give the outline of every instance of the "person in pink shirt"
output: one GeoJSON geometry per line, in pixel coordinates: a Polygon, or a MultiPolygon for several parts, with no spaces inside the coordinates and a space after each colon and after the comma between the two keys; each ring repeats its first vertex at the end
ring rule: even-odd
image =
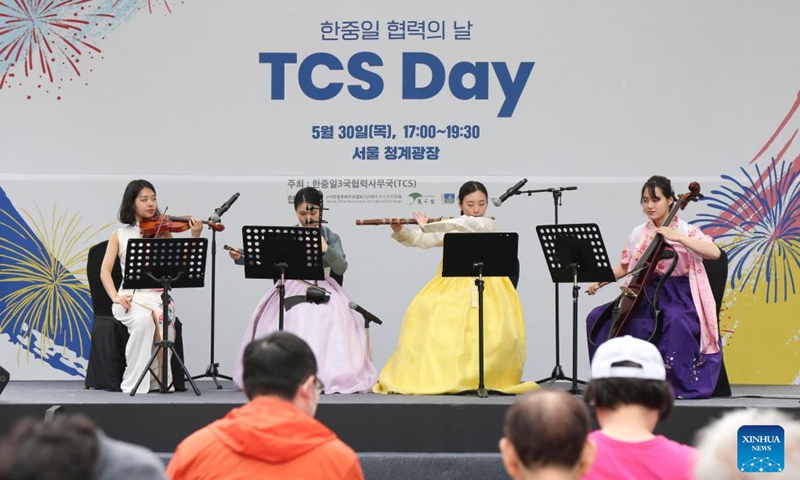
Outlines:
{"type": "Polygon", "coordinates": [[[629,336],[612,338],[599,346],[591,364],[592,378],[586,390],[585,402],[596,409],[597,420],[600,428],[589,435],[589,439],[595,444],[596,456],[592,468],[582,479],[595,480],[611,479],[618,480],[681,480],[693,478],[692,471],[696,455],[695,449],[653,433],[658,422],[666,419],[671,414],[674,404],[672,388],[666,380],[666,373],[663,360],[657,348],[651,343],[629,336]]]}

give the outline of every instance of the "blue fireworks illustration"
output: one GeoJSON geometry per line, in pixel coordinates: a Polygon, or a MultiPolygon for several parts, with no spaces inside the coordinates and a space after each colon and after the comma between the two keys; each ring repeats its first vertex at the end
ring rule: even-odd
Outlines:
{"type": "Polygon", "coordinates": [[[84,376],[90,345],[90,330],[92,322],[92,308],[89,289],[75,274],[85,276],[85,265],[88,246],[84,246],[93,235],[89,228],[80,228],[80,215],[57,212],[55,206],[49,221],[40,211],[38,220],[26,212],[28,223],[13,206],[4,191],[0,188],[0,333],[9,335],[12,344],[18,345],[23,352],[73,376],[84,376]]]}
{"type": "Polygon", "coordinates": [[[754,174],[743,167],[740,169],[746,181],[741,181],[729,175],[723,175],[720,190],[714,190],[704,200],[709,207],[718,213],[700,213],[694,223],[713,236],[727,252],[731,266],[730,287],[742,291],[749,285],[754,293],[762,281],[766,283],[765,302],[787,301],[790,295],[796,294],[795,278],[796,270],[800,265],[800,172],[794,164],[784,161],[776,162],[774,157],[764,172],[755,164],[754,174]]]}

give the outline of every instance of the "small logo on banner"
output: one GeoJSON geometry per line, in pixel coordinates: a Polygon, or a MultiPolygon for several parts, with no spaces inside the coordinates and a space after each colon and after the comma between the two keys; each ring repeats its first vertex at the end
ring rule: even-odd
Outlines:
{"type": "Polygon", "coordinates": [[[738,449],[737,453],[738,467],[741,472],[757,473],[782,472],[784,464],[784,429],[777,425],[746,425],[739,428],[737,441],[738,449]]]}
{"type": "Polygon", "coordinates": [[[446,193],[442,194],[442,200],[443,204],[454,204],[456,199],[456,194],[454,193],[446,193]]]}
{"type": "Polygon", "coordinates": [[[434,195],[425,195],[418,192],[413,192],[407,196],[411,199],[410,205],[432,205],[436,204],[434,195]]]}

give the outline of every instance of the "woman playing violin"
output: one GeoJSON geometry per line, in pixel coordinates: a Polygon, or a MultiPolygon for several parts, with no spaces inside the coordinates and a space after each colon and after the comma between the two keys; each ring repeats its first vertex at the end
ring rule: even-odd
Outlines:
{"type": "MultiPolygon", "coordinates": [[[[653,176],[642,186],[640,201],[648,221],[634,228],[622,253],[620,264],[613,268],[616,279],[626,277],[625,286],[651,243],[659,234],[674,252],[677,259],[673,268],[673,258],[659,260],[654,276],[639,294],[643,298],[631,311],[625,334],[652,341],[659,348],[665,363],[668,381],[672,384],[675,396],[681,398],[708,398],[714,390],[719,372],[721,359],[716,306],[702,259],[717,259],[722,254],[711,238],[700,230],[675,216],[668,226],[664,224],[676,199],[670,180],[662,176],[653,176]],[[655,308],[660,310],[661,321],[657,323],[653,306],[657,290],[658,294],[655,308]]],[[[611,303],[593,309],[587,319],[590,359],[599,344],[608,339],[612,312],[611,303]]],[[[592,296],[603,284],[595,283],[586,290],[592,296]]]]}
{"type": "MultiPolygon", "coordinates": [[[[478,384],[478,297],[474,278],[462,277],[443,277],[441,263],[437,274],[411,301],[404,316],[397,347],[379,375],[379,384],[372,390],[378,393],[427,394],[456,393],[477,388],[478,384]]],[[[526,352],[526,341],[523,312],[518,296],[508,277],[485,277],[484,305],[485,327],[485,385],[487,389],[513,393],[522,393],[539,388],[535,382],[521,382],[526,352]]],[[[458,197],[458,204],[461,210],[461,217],[428,223],[428,217],[420,212],[413,212],[419,230],[392,224],[392,238],[406,246],[425,248],[442,246],[446,232],[488,232],[497,230],[495,221],[484,216],[488,201],[488,192],[481,182],[471,181],[462,185],[458,197]]]]}
{"type": "MultiPolygon", "coordinates": [[[[118,218],[125,226],[113,232],[110,237],[101,269],[100,277],[107,293],[114,303],[112,310],[114,317],[127,327],[130,336],[126,348],[126,365],[121,385],[121,390],[130,394],[142,372],[147,370],[154,342],[159,340],[162,330],[158,324],[163,320],[163,311],[160,289],[134,290],[120,289],[116,291],[111,272],[118,256],[124,273],[125,257],[128,239],[144,237],[139,225],[159,215],[158,205],[155,188],[149,181],[139,179],[130,182],[124,192],[118,214],[118,218]]],[[[188,218],[188,226],[193,237],[199,237],[204,224],[196,218],[188,218]]],[[[146,392],[156,387],[152,374],[148,372],[136,393],[146,392]]],[[[157,229],[153,236],[168,238],[172,236],[168,226],[164,226],[163,230],[157,229]]],[[[159,365],[163,360],[163,354],[158,359],[159,365]]],[[[155,368],[156,372],[161,373],[161,368],[155,368]]]]}

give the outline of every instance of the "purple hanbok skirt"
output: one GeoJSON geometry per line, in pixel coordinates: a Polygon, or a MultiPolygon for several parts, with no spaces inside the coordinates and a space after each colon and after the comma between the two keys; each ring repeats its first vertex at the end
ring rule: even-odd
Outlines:
{"type": "MultiPolygon", "coordinates": [[[[295,334],[306,341],[314,353],[318,367],[318,376],[325,385],[325,393],[345,393],[368,392],[377,381],[377,372],[370,359],[368,332],[365,328],[363,315],[349,308],[350,298],[334,279],[327,278],[316,283],[330,292],[330,301],[319,304],[304,302],[293,306],[284,312],[284,330],[295,334]]],[[[274,285],[263,297],[252,315],[242,341],[233,374],[234,383],[242,390],[242,364],[244,349],[252,341],[279,329],[279,291],[274,285]]],[[[305,294],[307,285],[295,280],[287,280],[285,291],[285,298],[305,294]]]]}
{"type": "MultiPolygon", "coordinates": [[[[714,390],[718,378],[722,356],[721,351],[713,354],[701,354],[700,349],[700,324],[691,293],[688,276],[667,278],[660,291],[658,302],[663,318],[660,336],[652,340],[659,350],[665,362],[667,380],[671,383],[676,397],[690,399],[709,398],[714,390]]],[[[654,277],[645,289],[646,295],[637,306],[623,334],[647,340],[651,337],[655,327],[654,312],[647,299],[652,299],[659,279],[654,277]]],[[[591,361],[598,345],[608,339],[613,302],[595,308],[589,314],[587,320],[587,331],[589,338],[589,356],[591,361]],[[593,336],[593,328],[598,322],[602,322],[593,336]]]]}

